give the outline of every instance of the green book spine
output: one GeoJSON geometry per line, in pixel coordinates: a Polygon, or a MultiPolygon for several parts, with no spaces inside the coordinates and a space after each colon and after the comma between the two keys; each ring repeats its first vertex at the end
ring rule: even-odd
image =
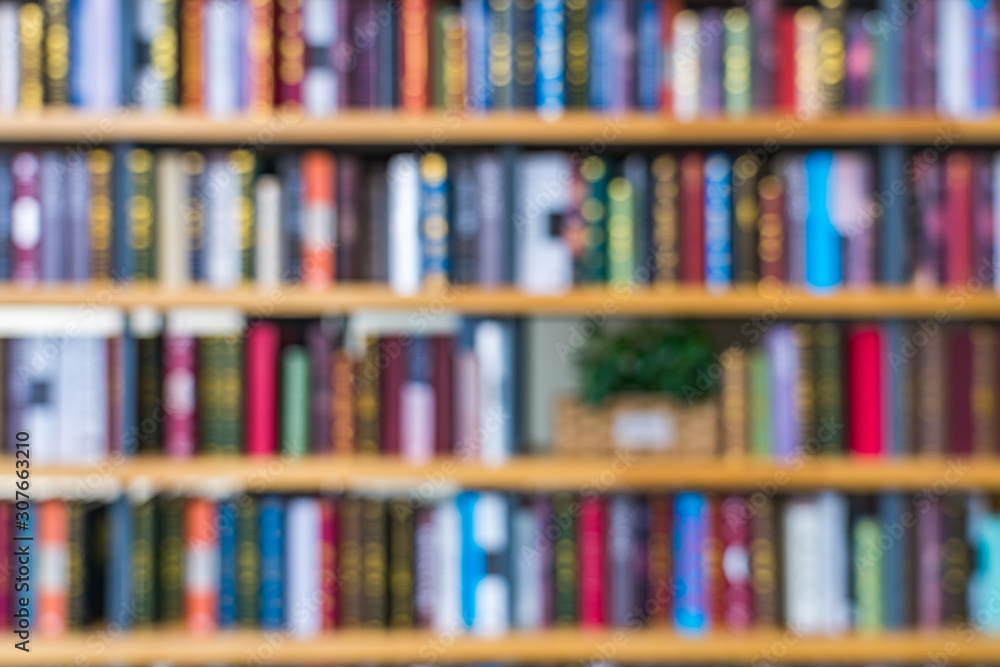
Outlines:
{"type": "Polygon", "coordinates": [[[554,565],[554,597],[555,625],[560,626],[572,626],[576,624],[577,616],[577,596],[578,574],[576,531],[576,513],[577,505],[572,494],[560,493],[553,497],[554,528],[555,537],[553,549],[554,565]]]}
{"type": "Polygon", "coordinates": [[[357,390],[357,449],[360,454],[378,455],[380,451],[379,383],[379,341],[377,337],[372,336],[367,339],[365,355],[356,374],[357,390]]]}
{"type": "Polygon", "coordinates": [[[758,279],[758,212],[757,187],[758,165],[754,156],[745,154],[736,159],[732,173],[733,183],[733,209],[735,221],[733,252],[733,262],[734,280],[738,283],[755,283],[758,279]]]}
{"type": "Polygon", "coordinates": [[[631,183],[625,178],[619,176],[608,183],[608,280],[614,284],[630,284],[634,281],[635,268],[634,264],[636,239],[635,237],[636,217],[634,191],[631,183]]]}
{"type": "Polygon", "coordinates": [[[773,628],[778,627],[781,621],[780,612],[780,578],[777,517],[775,510],[775,500],[763,494],[760,502],[754,502],[754,511],[751,519],[750,576],[753,593],[753,610],[757,625],[773,628]]]}
{"type": "Polygon", "coordinates": [[[177,0],[157,0],[161,16],[158,31],[151,45],[150,60],[153,66],[154,72],[162,87],[165,106],[171,108],[178,106],[178,75],[179,71],[178,62],[178,22],[179,16],[177,0]]]}
{"type": "Polygon", "coordinates": [[[282,354],[281,447],[284,454],[294,456],[303,456],[308,453],[309,439],[309,397],[310,375],[308,352],[301,346],[294,345],[286,348],[282,354]]]}
{"type": "Polygon", "coordinates": [[[451,16],[458,11],[455,7],[444,5],[438,7],[435,13],[432,34],[433,65],[432,82],[433,95],[432,102],[434,109],[446,109],[446,88],[445,84],[446,72],[445,36],[451,16]]]}
{"type": "Polygon", "coordinates": [[[652,197],[653,240],[656,262],[655,282],[671,284],[677,282],[679,262],[679,197],[678,164],[675,155],[663,154],[654,159],[651,166],[653,181],[652,197]]]}
{"type": "Polygon", "coordinates": [[[68,103],[69,93],[68,88],[70,61],[70,37],[67,19],[67,10],[68,0],[45,0],[44,6],[45,14],[45,36],[44,40],[45,60],[45,92],[47,106],[63,106],[68,103]]]}
{"type": "Polygon", "coordinates": [[[256,243],[255,222],[255,161],[254,154],[246,150],[235,150],[230,153],[230,163],[240,186],[237,213],[240,224],[241,254],[241,276],[243,280],[249,282],[255,279],[255,247],[256,243]]]}
{"type": "Polygon", "coordinates": [[[749,113],[752,105],[751,86],[751,49],[750,16],[745,8],[732,8],[727,10],[723,22],[725,26],[724,45],[724,72],[723,77],[725,93],[725,106],[728,115],[741,116],[749,113]]]}
{"type": "Polygon", "coordinates": [[[591,156],[584,159],[580,165],[580,171],[585,187],[585,194],[581,206],[581,215],[584,221],[585,242],[582,265],[582,278],[584,282],[591,283],[605,282],[607,275],[607,191],[609,171],[606,161],[602,157],[591,156]]]}
{"type": "Polygon", "coordinates": [[[259,622],[260,558],[259,545],[259,525],[258,504],[255,496],[243,495],[237,499],[238,512],[236,528],[237,550],[236,559],[236,619],[238,625],[249,628],[256,627],[259,622]]]}
{"type": "MultiPolygon", "coordinates": [[[[821,99],[825,111],[840,111],[844,106],[844,92],[846,56],[844,27],[846,2],[842,0],[820,0],[820,30],[818,40],[818,69],[821,99]]],[[[888,82],[892,85],[899,85],[899,82],[888,82]]]]}
{"type": "Polygon", "coordinates": [[[156,530],[156,515],[154,500],[148,500],[135,506],[133,515],[134,529],[132,551],[132,562],[135,609],[135,617],[134,626],[139,627],[150,627],[155,620],[156,610],[156,546],[155,542],[156,530]]]}
{"type": "Polygon", "coordinates": [[[797,419],[798,445],[801,449],[808,442],[814,442],[815,434],[813,430],[815,423],[815,390],[813,356],[813,327],[809,324],[798,324],[793,326],[794,338],[799,359],[797,376],[795,380],[795,395],[797,419]]]}
{"type": "Polygon", "coordinates": [[[381,628],[386,626],[386,602],[388,585],[387,578],[387,531],[385,502],[376,498],[364,498],[362,502],[362,610],[362,623],[364,627],[381,628]]]}
{"type": "Polygon", "coordinates": [[[128,166],[132,189],[132,194],[129,200],[127,216],[129,228],[129,237],[134,253],[134,279],[139,280],[156,280],[155,254],[156,256],[155,240],[153,154],[147,149],[133,149],[128,154],[128,166]]]}
{"type": "Polygon", "coordinates": [[[879,545],[881,533],[878,521],[875,517],[863,517],[856,520],[853,531],[854,553],[854,576],[857,614],[856,627],[859,632],[879,632],[883,626],[882,583],[881,569],[882,565],[881,551],[879,545]]]}
{"type": "Polygon", "coordinates": [[[942,561],[943,617],[945,627],[950,629],[967,626],[968,601],[967,592],[972,556],[967,537],[967,529],[968,515],[965,496],[957,494],[945,494],[941,500],[943,543],[941,550],[942,561]]]}
{"type": "Polygon", "coordinates": [[[389,512],[389,626],[396,628],[406,628],[413,627],[414,621],[414,513],[408,500],[400,499],[391,502],[389,512]]]}
{"type": "Polygon", "coordinates": [[[166,624],[183,622],[185,609],[184,600],[184,499],[180,497],[161,498],[159,505],[160,518],[157,551],[159,558],[158,578],[159,582],[159,620],[166,624]]]}
{"type": "Polygon", "coordinates": [[[590,58],[588,0],[565,0],[565,61],[566,99],[567,107],[571,109],[584,109],[588,108],[589,86],[589,64],[590,58]]]}
{"type": "Polygon", "coordinates": [[[211,337],[199,340],[199,418],[201,426],[202,451],[211,454],[236,454],[240,453],[242,405],[242,346],[240,342],[224,337],[211,337]]]}
{"type": "Polygon", "coordinates": [[[340,625],[344,628],[359,628],[362,622],[362,552],[361,499],[354,497],[344,497],[340,502],[340,547],[340,625]]]}
{"type": "Polygon", "coordinates": [[[138,452],[143,453],[159,454],[162,450],[162,406],[160,399],[163,384],[162,369],[162,338],[137,338],[138,374],[137,394],[138,422],[140,429],[140,436],[138,440],[138,452]]]}
{"type": "Polygon", "coordinates": [[[749,389],[747,396],[747,407],[749,423],[749,451],[752,456],[763,458],[770,458],[772,451],[771,424],[770,419],[770,372],[767,354],[763,347],[756,347],[747,352],[747,370],[749,389]]]}
{"type": "Polygon", "coordinates": [[[843,361],[841,337],[839,328],[834,323],[822,323],[816,325],[814,333],[815,345],[814,349],[816,390],[815,401],[815,426],[811,437],[817,438],[820,446],[819,450],[824,453],[841,454],[844,450],[843,377],[843,361]]]}
{"type": "Polygon", "coordinates": [[[85,516],[85,508],[81,503],[68,503],[69,519],[69,601],[67,619],[67,625],[69,629],[79,629],[85,624],[88,592],[86,586],[88,565],[86,555],[87,534],[85,516]]]}

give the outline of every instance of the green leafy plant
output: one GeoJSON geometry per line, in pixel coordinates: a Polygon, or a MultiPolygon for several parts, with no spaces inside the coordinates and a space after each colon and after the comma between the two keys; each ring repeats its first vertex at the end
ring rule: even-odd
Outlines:
{"type": "Polygon", "coordinates": [[[580,375],[582,398],[588,403],[599,404],[612,395],[625,392],[638,393],[662,393],[684,400],[703,399],[713,394],[717,384],[710,371],[715,359],[711,341],[703,329],[691,323],[676,322],[658,323],[643,321],[617,331],[598,330],[580,349],[574,359],[580,375]]]}

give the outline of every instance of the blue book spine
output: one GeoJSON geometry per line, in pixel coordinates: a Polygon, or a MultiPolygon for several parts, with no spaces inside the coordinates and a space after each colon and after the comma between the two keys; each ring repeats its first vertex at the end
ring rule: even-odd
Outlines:
{"type": "Polygon", "coordinates": [[[833,160],[833,152],[828,150],[817,150],[809,153],[805,160],[807,184],[807,210],[805,230],[806,283],[807,287],[820,291],[835,289],[841,286],[843,278],[842,255],[842,238],[833,223],[828,197],[828,190],[833,160]]]}
{"type": "Polygon", "coordinates": [[[503,370],[503,375],[501,383],[501,393],[503,405],[503,415],[510,417],[503,420],[504,450],[509,455],[513,455],[520,440],[517,434],[521,433],[522,415],[518,408],[517,389],[519,385],[517,356],[518,340],[518,329],[517,320],[510,319],[501,321],[503,337],[503,351],[504,355],[503,370]]]}
{"type": "Polygon", "coordinates": [[[88,0],[70,0],[67,12],[67,19],[69,32],[73,37],[70,41],[69,47],[70,53],[70,61],[73,65],[69,69],[68,80],[70,105],[77,107],[84,105],[87,76],[93,74],[86,69],[85,51],[85,45],[92,37],[85,28],[85,6],[88,0]]]}
{"type": "Polygon", "coordinates": [[[219,511],[219,539],[220,561],[219,604],[219,627],[224,628],[230,628],[236,625],[236,586],[237,554],[236,524],[239,508],[235,501],[228,501],[220,504],[219,511]]]}
{"type": "Polygon", "coordinates": [[[904,10],[904,0],[878,0],[878,7],[883,14],[883,18],[889,25],[879,33],[878,68],[884,84],[883,98],[884,108],[890,110],[897,110],[903,108],[905,78],[902,67],[903,37],[904,31],[895,27],[906,23],[911,16],[904,10]]]}
{"type": "Polygon", "coordinates": [[[301,168],[298,154],[283,155],[279,164],[279,173],[283,184],[282,196],[283,200],[282,207],[283,250],[282,255],[284,260],[283,279],[292,282],[297,282],[301,279],[302,269],[302,187],[301,168]]]}
{"type": "Polygon", "coordinates": [[[121,368],[122,376],[119,380],[122,384],[122,436],[121,451],[128,456],[136,454],[138,450],[139,438],[141,434],[138,417],[138,342],[127,326],[121,337],[121,368]]]}
{"type": "Polygon", "coordinates": [[[705,282],[708,289],[724,289],[732,284],[733,278],[732,244],[732,164],[729,157],[723,152],[713,152],[707,158],[705,164],[705,213],[704,217],[705,231],[705,282]]]}
{"type": "Polygon", "coordinates": [[[891,346],[889,362],[885,364],[885,386],[889,392],[889,404],[891,412],[887,421],[891,430],[885,439],[893,456],[905,457],[909,449],[908,444],[911,437],[911,427],[908,417],[907,400],[912,380],[911,373],[912,364],[902,363],[894,363],[890,360],[907,359],[908,334],[906,326],[901,321],[892,321],[884,324],[885,339],[891,346]]]}
{"type": "Polygon", "coordinates": [[[907,499],[900,493],[887,493],[879,496],[878,501],[879,522],[886,527],[901,527],[904,532],[902,537],[890,535],[889,544],[883,553],[884,562],[881,569],[882,585],[884,626],[886,630],[900,630],[907,626],[907,616],[912,606],[910,599],[910,556],[911,550],[906,542],[908,538],[906,525],[907,499]]]}
{"type": "Polygon", "coordinates": [[[975,568],[972,574],[970,589],[970,617],[975,620],[977,630],[992,634],[1000,633],[1000,614],[996,614],[996,595],[1000,587],[1000,515],[990,514],[977,519],[973,538],[975,547],[975,568]]]}
{"type": "Polygon", "coordinates": [[[973,111],[978,114],[985,114],[995,111],[997,99],[997,36],[996,17],[992,0],[970,0],[972,30],[971,38],[973,87],[973,111]]]}
{"type": "Polygon", "coordinates": [[[67,231],[64,226],[66,210],[64,205],[66,194],[65,188],[66,172],[66,164],[58,151],[45,151],[41,157],[40,185],[41,203],[41,276],[44,281],[55,282],[60,281],[67,277],[65,273],[67,264],[63,251],[67,231]]]}
{"type": "Polygon", "coordinates": [[[467,103],[470,109],[480,111],[488,109],[491,101],[488,73],[489,62],[488,55],[488,0],[462,0],[462,12],[466,27],[467,41],[467,87],[467,103]]]}
{"type": "Polygon", "coordinates": [[[109,537],[106,578],[105,621],[110,624],[116,624],[122,629],[127,629],[132,626],[135,614],[133,595],[132,559],[133,523],[130,500],[125,496],[121,496],[108,506],[109,537]]]}
{"type": "Polygon", "coordinates": [[[141,94],[136,84],[135,76],[136,56],[136,19],[135,10],[136,0],[120,0],[120,27],[121,31],[120,44],[120,102],[122,106],[128,106],[136,102],[136,98],[141,94]]]}
{"type": "Polygon", "coordinates": [[[474,539],[475,531],[474,521],[475,517],[475,506],[481,494],[474,492],[462,492],[456,498],[461,523],[461,603],[463,624],[470,630],[474,625],[476,620],[476,592],[480,582],[487,576],[487,555],[485,550],[480,547],[474,539]]]}
{"type": "Polygon", "coordinates": [[[609,23],[609,0],[592,0],[589,27],[590,41],[590,107],[596,110],[606,110],[610,108],[610,99],[609,72],[612,53],[612,45],[619,36],[610,34],[609,23]]]}
{"type": "Polygon", "coordinates": [[[661,9],[659,0],[640,0],[638,9],[636,30],[638,50],[637,55],[637,102],[640,109],[646,111],[660,110],[663,81],[662,66],[663,61],[662,46],[661,9]]]}
{"type": "MultiPolygon", "coordinates": [[[[906,150],[901,145],[883,145],[878,148],[879,189],[876,197],[884,210],[880,224],[882,237],[879,241],[880,282],[899,285],[908,281],[906,266],[908,253],[906,222],[908,198],[907,193],[897,194],[900,184],[905,189],[910,179],[906,172],[906,150]]],[[[813,200],[810,194],[810,207],[813,200]]],[[[810,180],[810,189],[814,183],[810,180]]]]}
{"type": "Polygon", "coordinates": [[[564,57],[565,41],[565,26],[563,16],[563,0],[540,0],[536,5],[536,55],[537,59],[536,102],[538,110],[544,114],[558,115],[565,109],[564,57]]]}
{"type": "Polygon", "coordinates": [[[687,634],[701,634],[709,631],[711,620],[709,607],[710,591],[709,573],[704,551],[709,537],[710,502],[705,495],[698,493],[681,493],[675,499],[674,544],[674,560],[676,595],[674,609],[674,622],[678,631],[687,634]]]}
{"type": "Polygon", "coordinates": [[[11,169],[11,157],[9,151],[3,150],[0,154],[0,280],[11,280],[11,209],[13,198],[13,183],[11,169]]]}
{"type": "Polygon", "coordinates": [[[268,496],[261,499],[260,512],[260,546],[261,568],[260,591],[261,627],[267,630],[280,630],[283,621],[284,523],[284,506],[280,497],[268,496]]]}
{"type": "Polygon", "coordinates": [[[447,164],[445,158],[441,154],[434,153],[423,156],[420,163],[421,195],[421,214],[420,227],[423,262],[423,276],[425,281],[434,284],[446,282],[448,274],[448,230],[449,226],[447,164]]]}
{"type": "Polygon", "coordinates": [[[131,180],[129,169],[129,153],[132,147],[128,145],[118,144],[113,148],[113,228],[112,235],[113,254],[113,279],[121,281],[130,281],[134,274],[134,255],[129,236],[129,204],[132,195],[131,180]]]}

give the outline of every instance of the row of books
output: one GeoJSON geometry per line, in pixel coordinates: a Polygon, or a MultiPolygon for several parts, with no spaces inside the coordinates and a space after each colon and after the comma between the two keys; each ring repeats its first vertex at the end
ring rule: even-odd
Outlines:
{"type": "MultiPolygon", "coordinates": [[[[442,498],[365,496],[290,497],[241,495],[223,498],[119,497],[109,503],[49,500],[36,505],[28,527],[41,576],[22,592],[34,627],[51,636],[104,621],[128,629],[183,622],[195,634],[243,626],[310,636],[329,628],[430,628],[453,635],[466,632],[488,636],[553,627],[671,628],[684,633],[786,626],[803,635],[836,635],[852,629],[868,632],[909,628],[1000,632],[1000,621],[989,611],[1000,569],[1000,516],[988,497],[951,494],[848,496],[831,492],[783,497],[759,490],[751,496],[685,492],[672,496],[528,495],[466,491],[442,498]]],[[[12,568],[12,504],[0,504],[0,572],[12,568]]],[[[10,586],[0,590],[0,627],[10,627],[14,607],[10,586]]]]}
{"type": "Polygon", "coordinates": [[[526,107],[550,116],[569,109],[666,111],[682,118],[779,110],[801,115],[845,109],[937,109],[951,114],[974,115],[995,111],[997,103],[997,60],[996,11],[992,1],[939,0],[911,6],[900,0],[879,0],[875,11],[847,7],[845,0],[831,0],[807,7],[781,7],[777,0],[760,0],[745,7],[685,9],[679,0],[511,0],[462,0],[458,3],[427,0],[294,0],[44,0],[24,3],[0,2],[0,110],[68,105],[102,111],[129,104],[149,109],[181,107],[223,116],[242,112],[267,113],[277,106],[323,117],[344,108],[398,108],[417,113],[432,107],[458,112],[526,107]]]}
{"type": "Polygon", "coordinates": [[[513,282],[526,292],[559,293],[580,282],[616,285],[692,283],[722,291],[737,283],[782,282],[821,291],[885,284],[952,285],[993,290],[1000,243],[1000,157],[987,152],[927,149],[910,154],[900,146],[885,146],[876,151],[743,152],[631,153],[622,158],[553,151],[524,153],[510,147],[494,152],[404,153],[383,160],[314,150],[268,157],[246,149],[203,152],[120,147],[83,153],[52,150],[0,153],[0,279],[22,283],[100,280],[157,280],[174,289],[198,280],[223,290],[247,281],[269,289],[291,281],[322,289],[341,281],[387,282],[400,294],[440,288],[447,282],[491,286],[513,282]]]}

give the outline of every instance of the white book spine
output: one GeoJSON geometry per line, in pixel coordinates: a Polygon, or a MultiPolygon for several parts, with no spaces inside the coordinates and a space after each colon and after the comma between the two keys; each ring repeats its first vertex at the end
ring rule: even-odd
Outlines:
{"type": "Polygon", "coordinates": [[[80,392],[82,399],[82,407],[77,418],[77,436],[79,440],[80,458],[86,464],[98,464],[108,456],[108,422],[107,417],[109,408],[108,361],[108,341],[100,338],[86,338],[80,340],[84,345],[82,376],[88,383],[86,392],[80,392]]]}
{"type": "Polygon", "coordinates": [[[518,272],[521,289],[536,293],[559,293],[571,288],[573,272],[571,251],[562,236],[550,233],[550,219],[555,214],[564,214],[570,203],[572,180],[572,170],[568,155],[563,152],[548,152],[528,156],[520,163],[520,205],[515,223],[515,230],[519,245],[518,272]]]}
{"type": "Polygon", "coordinates": [[[539,591],[543,590],[542,554],[536,547],[540,533],[533,507],[521,507],[516,510],[512,524],[512,538],[513,544],[511,569],[517,588],[514,598],[514,624],[519,630],[534,631],[541,630],[545,624],[543,602],[539,591]]]}
{"type": "Polygon", "coordinates": [[[938,10],[937,25],[937,62],[938,102],[940,111],[946,114],[956,116],[968,116],[972,114],[972,42],[970,38],[971,20],[971,9],[969,0],[940,0],[937,6],[938,10]]]}
{"type": "Polygon", "coordinates": [[[256,232],[257,236],[255,251],[257,286],[263,288],[277,288],[281,282],[281,200],[282,196],[280,179],[272,175],[260,176],[256,184],[255,201],[256,217],[256,232]]]}
{"type": "Polygon", "coordinates": [[[93,111],[107,111],[119,107],[121,103],[121,37],[122,39],[120,0],[90,0],[85,4],[84,15],[85,28],[80,33],[90,36],[89,48],[93,50],[93,57],[85,71],[91,72],[90,85],[84,86],[87,103],[83,105],[93,111]]]}
{"type": "Polygon", "coordinates": [[[459,512],[454,500],[448,500],[437,506],[434,511],[437,552],[437,567],[436,578],[437,588],[433,622],[434,629],[441,633],[460,634],[465,628],[462,616],[461,591],[461,524],[459,512]]]}
{"type": "MultiPolygon", "coordinates": [[[[474,618],[471,630],[476,635],[490,637],[498,637],[507,633],[509,624],[510,588],[508,577],[504,574],[491,571],[479,581],[474,594],[474,618]]],[[[506,554],[508,546],[508,510],[506,497],[498,493],[481,493],[474,504],[472,521],[473,541],[489,555],[506,554]]]]}
{"type": "Polygon", "coordinates": [[[829,634],[835,634],[847,631],[851,624],[851,605],[849,597],[849,586],[851,562],[847,537],[849,533],[849,513],[847,499],[843,494],[831,492],[822,492],[818,501],[822,515],[820,525],[823,531],[823,564],[821,568],[824,578],[823,600],[827,615],[824,631],[829,634]]]}
{"type": "Polygon", "coordinates": [[[418,464],[430,461],[434,456],[435,421],[435,397],[433,385],[425,382],[407,382],[401,389],[401,433],[402,439],[400,448],[403,458],[410,463],[418,464]]]}
{"type": "Polygon", "coordinates": [[[80,339],[67,339],[62,349],[56,376],[56,408],[58,416],[57,426],[59,435],[56,447],[60,461],[72,464],[78,464],[82,462],[81,442],[78,438],[81,424],[77,420],[83,416],[82,411],[84,404],[83,394],[91,392],[89,385],[86,392],[80,391],[79,382],[81,378],[85,378],[85,363],[83,357],[87,350],[80,339]]]}
{"type": "Polygon", "coordinates": [[[479,372],[479,401],[480,413],[479,418],[481,441],[480,445],[481,461],[493,465],[501,464],[507,460],[509,454],[505,436],[503,390],[505,353],[504,348],[504,333],[500,323],[487,320],[478,324],[475,331],[474,345],[479,372]]]}
{"type": "Polygon", "coordinates": [[[174,289],[184,287],[190,283],[189,262],[190,243],[189,224],[184,215],[184,175],[180,152],[173,150],[161,150],[156,155],[157,206],[158,268],[163,287],[174,289]]]}
{"type": "Polygon", "coordinates": [[[206,110],[210,116],[233,116],[240,111],[239,83],[240,79],[239,47],[240,17],[239,5],[236,0],[209,0],[205,8],[204,55],[205,60],[204,75],[204,91],[206,110]]]}
{"type": "Polygon", "coordinates": [[[0,2],[0,113],[11,113],[16,111],[18,104],[19,64],[18,2],[0,2]]]}
{"type": "Polygon", "coordinates": [[[338,108],[339,74],[333,67],[331,55],[340,27],[338,23],[338,2],[347,0],[305,0],[303,7],[303,31],[306,50],[306,69],[303,80],[303,104],[307,114],[316,117],[330,116],[338,108]],[[322,64],[309,63],[309,51],[320,51],[329,55],[322,64]]]}
{"type": "Polygon", "coordinates": [[[700,109],[700,59],[701,47],[698,40],[700,29],[700,18],[696,12],[689,10],[678,12],[673,22],[673,40],[674,48],[672,53],[673,91],[673,111],[676,118],[683,121],[692,120],[697,117],[700,109]]]}
{"type": "Polygon", "coordinates": [[[207,162],[205,195],[206,203],[205,246],[206,270],[208,282],[212,287],[219,289],[231,289],[239,284],[241,276],[241,236],[240,221],[236,209],[239,193],[239,181],[235,173],[230,169],[225,155],[215,154],[207,162]]]}
{"type": "Polygon", "coordinates": [[[285,623],[293,635],[305,637],[318,635],[322,627],[321,554],[321,514],[319,501],[313,498],[294,498],[287,503],[285,550],[286,584],[285,597],[285,623]]]}
{"type": "Polygon", "coordinates": [[[419,233],[420,191],[417,156],[410,154],[401,154],[392,157],[388,162],[387,175],[389,183],[389,280],[391,288],[399,295],[411,295],[419,292],[421,281],[421,249],[419,233]]]}
{"type": "Polygon", "coordinates": [[[825,632],[827,614],[822,571],[824,542],[821,522],[823,517],[815,497],[807,496],[794,498],[786,506],[784,517],[784,544],[786,621],[790,629],[801,634],[816,634],[825,632]]]}

